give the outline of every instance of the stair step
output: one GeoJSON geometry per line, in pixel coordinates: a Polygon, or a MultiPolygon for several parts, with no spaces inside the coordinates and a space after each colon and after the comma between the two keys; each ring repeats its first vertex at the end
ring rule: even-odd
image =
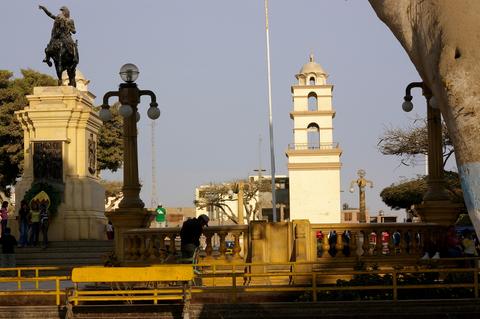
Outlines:
{"type": "MultiPolygon", "coordinates": [[[[49,246],[54,247],[114,247],[114,241],[104,240],[80,240],[76,241],[51,241],[49,242],[49,246]]],[[[41,240],[38,241],[41,242],[41,240]]]]}
{"type": "Polygon", "coordinates": [[[86,252],[88,251],[71,252],[67,252],[49,251],[48,249],[41,252],[25,253],[16,253],[16,261],[22,260],[43,259],[49,258],[47,259],[62,259],[74,257],[81,258],[100,258],[107,255],[111,251],[94,251],[86,252]]]}
{"type": "MultiPolygon", "coordinates": [[[[393,319],[408,318],[431,319],[464,318],[478,318],[480,314],[480,306],[477,300],[460,300],[412,301],[394,303],[377,301],[339,302],[300,303],[292,302],[236,304],[191,304],[190,319],[213,319],[222,318],[226,319],[257,318],[269,319],[278,318],[289,318],[304,319],[311,318],[334,319],[381,319],[386,318],[393,319]]],[[[95,318],[110,319],[146,319],[153,318],[168,319],[181,318],[182,304],[144,305],[133,305],[117,304],[115,305],[101,305],[74,306],[74,319],[91,319],[95,318]]],[[[0,307],[0,319],[28,318],[57,319],[64,318],[65,309],[52,306],[12,306],[10,307],[0,307]]]]}
{"type": "Polygon", "coordinates": [[[0,319],[36,319],[40,318],[45,319],[62,319],[66,316],[64,310],[56,306],[0,306],[0,319]]]}
{"type": "Polygon", "coordinates": [[[17,266],[19,267],[26,266],[24,267],[41,266],[58,266],[67,267],[81,265],[103,265],[103,261],[99,258],[87,258],[89,259],[83,258],[85,259],[49,259],[31,260],[27,260],[17,261],[17,266]]]}
{"type": "Polygon", "coordinates": [[[103,265],[107,256],[114,251],[114,242],[105,240],[81,240],[77,241],[51,241],[46,249],[39,247],[25,247],[16,249],[16,256],[17,266],[50,266],[71,267],[89,265],[103,265]]]}

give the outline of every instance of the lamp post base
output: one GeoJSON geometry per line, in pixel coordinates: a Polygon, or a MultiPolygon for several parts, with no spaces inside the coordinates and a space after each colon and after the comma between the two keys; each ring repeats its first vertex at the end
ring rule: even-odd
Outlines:
{"type": "Polygon", "coordinates": [[[463,204],[454,203],[449,200],[443,200],[439,201],[425,201],[420,204],[415,206],[415,209],[423,222],[430,223],[434,223],[447,226],[454,224],[457,220],[461,212],[464,208],[463,204]]]}
{"type": "Polygon", "coordinates": [[[137,228],[141,228],[146,226],[147,220],[149,215],[147,209],[139,208],[119,208],[114,211],[110,212],[105,212],[107,217],[112,223],[114,227],[115,233],[115,252],[116,256],[121,263],[124,259],[124,238],[123,233],[128,230],[137,228]]]}

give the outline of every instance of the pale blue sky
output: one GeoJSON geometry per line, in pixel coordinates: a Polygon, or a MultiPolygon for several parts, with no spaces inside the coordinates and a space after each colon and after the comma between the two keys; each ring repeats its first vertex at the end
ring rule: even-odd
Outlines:
{"type": "MultiPolygon", "coordinates": [[[[140,88],[153,90],[157,95],[162,114],[157,123],[157,161],[158,199],[166,206],[192,206],[195,185],[248,177],[259,164],[258,143],[260,134],[263,138],[262,167],[269,169],[268,118],[263,0],[227,1],[223,0],[185,1],[45,1],[38,3],[33,1],[1,0],[0,5],[0,22],[2,49],[0,53],[0,69],[12,70],[18,75],[20,68],[31,68],[54,76],[54,70],[42,63],[44,48],[49,40],[52,22],[37,6],[42,3],[55,15],[63,4],[68,6],[76,25],[80,56],[79,68],[90,81],[90,91],[97,96],[97,105],[106,91],[117,89],[119,83],[118,70],[124,63],[131,62],[137,65],[141,72],[137,82],[140,88]]],[[[380,191],[403,176],[408,178],[424,172],[424,167],[400,167],[397,158],[383,156],[376,149],[377,140],[386,126],[407,125],[415,115],[405,113],[400,109],[405,87],[410,81],[419,81],[419,76],[402,48],[387,28],[376,16],[367,1],[320,0],[303,0],[289,1],[271,0],[270,5],[270,23],[273,111],[277,174],[287,174],[285,151],[292,140],[292,120],[288,117],[292,107],[290,86],[296,82],[294,76],[308,59],[310,51],[330,76],[328,82],[335,86],[333,104],[337,113],[334,122],[334,140],[339,142],[342,149],[342,202],[358,206],[358,193],[349,194],[349,185],[359,168],[364,168],[376,187],[367,191],[367,206],[374,214],[380,209],[388,210],[379,197],[380,191]]],[[[150,203],[151,171],[150,125],[145,113],[149,102],[145,98],[140,107],[142,118],[139,124],[140,176],[144,184],[142,198],[146,204],[150,203]]],[[[415,91],[414,112],[425,114],[424,98],[415,91]]]]}

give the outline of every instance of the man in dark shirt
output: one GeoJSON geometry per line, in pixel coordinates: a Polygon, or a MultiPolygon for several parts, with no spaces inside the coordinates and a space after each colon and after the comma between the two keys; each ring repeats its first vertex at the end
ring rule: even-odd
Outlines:
{"type": "Polygon", "coordinates": [[[16,265],[15,254],[14,249],[17,244],[15,237],[11,234],[11,230],[7,227],[5,230],[5,234],[1,237],[0,242],[2,246],[1,267],[6,268],[11,267],[15,267],[16,265]]]}
{"type": "Polygon", "coordinates": [[[21,206],[19,212],[19,246],[17,247],[23,247],[27,246],[28,242],[29,219],[30,210],[28,204],[26,200],[22,200],[21,202],[21,206]]]}
{"type": "Polygon", "coordinates": [[[203,228],[208,226],[209,218],[207,215],[202,214],[196,218],[189,219],[183,223],[180,233],[181,239],[181,249],[183,258],[190,258],[194,256],[195,251],[200,245],[200,237],[203,231],[203,228]]]}

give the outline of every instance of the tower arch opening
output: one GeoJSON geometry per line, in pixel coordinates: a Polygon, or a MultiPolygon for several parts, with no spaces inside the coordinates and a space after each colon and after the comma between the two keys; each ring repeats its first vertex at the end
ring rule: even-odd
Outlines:
{"type": "Polygon", "coordinates": [[[320,147],[320,132],[318,124],[313,122],[308,125],[307,130],[307,145],[308,149],[319,149],[320,147]]]}
{"type": "Polygon", "coordinates": [[[318,109],[318,103],[317,94],[314,92],[310,92],[308,95],[308,111],[317,111],[318,109]]]}

